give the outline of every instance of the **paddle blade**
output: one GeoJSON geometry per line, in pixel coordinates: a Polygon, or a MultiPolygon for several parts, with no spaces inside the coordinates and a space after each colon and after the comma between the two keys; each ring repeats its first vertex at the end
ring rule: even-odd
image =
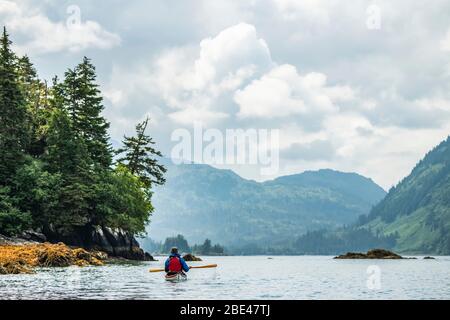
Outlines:
{"type": "MultiPolygon", "coordinates": [[[[204,269],[213,268],[217,268],[218,266],[217,264],[214,264],[210,265],[202,266],[190,267],[190,269],[204,269]]],[[[149,272],[152,273],[165,272],[165,269],[150,269],[149,272]]]]}
{"type": "Polygon", "coordinates": [[[218,266],[217,264],[214,264],[210,265],[202,266],[190,267],[190,269],[202,269],[213,268],[217,268],[218,266]]]}

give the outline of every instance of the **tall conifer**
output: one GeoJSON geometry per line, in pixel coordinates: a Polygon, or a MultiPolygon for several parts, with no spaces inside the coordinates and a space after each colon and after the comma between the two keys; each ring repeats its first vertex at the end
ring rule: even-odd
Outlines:
{"type": "Polygon", "coordinates": [[[17,66],[17,58],[11,49],[11,42],[5,27],[0,38],[0,151],[0,185],[9,184],[18,167],[23,162],[25,155],[24,151],[28,142],[28,136],[26,110],[26,103],[22,92],[20,88],[16,66],[17,66]]]}
{"type": "Polygon", "coordinates": [[[149,121],[149,117],[146,120],[136,126],[136,136],[130,137],[124,136],[123,147],[117,151],[117,154],[125,154],[117,162],[127,166],[132,174],[137,175],[146,187],[149,188],[154,184],[161,185],[165,183],[164,173],[166,172],[166,168],[158,163],[157,157],[162,157],[162,153],[154,148],[155,141],[146,133],[149,121]]]}
{"type": "Polygon", "coordinates": [[[104,108],[101,94],[96,83],[96,77],[95,68],[89,59],[85,57],[82,62],[73,70],[68,70],[65,75],[64,87],[65,91],[67,109],[77,134],[84,139],[90,156],[94,163],[106,168],[110,167],[112,160],[112,150],[109,143],[109,136],[108,134],[109,124],[101,114],[104,108]]]}

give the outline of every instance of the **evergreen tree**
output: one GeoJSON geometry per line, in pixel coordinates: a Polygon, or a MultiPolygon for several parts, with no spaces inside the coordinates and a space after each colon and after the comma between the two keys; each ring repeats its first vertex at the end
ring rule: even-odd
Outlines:
{"type": "Polygon", "coordinates": [[[149,122],[149,118],[136,126],[136,136],[130,137],[125,136],[123,143],[124,147],[116,151],[118,155],[124,153],[122,158],[118,159],[118,163],[126,165],[132,174],[138,175],[146,188],[151,188],[152,184],[163,185],[165,182],[164,173],[166,172],[166,168],[159,164],[155,156],[162,157],[162,154],[153,147],[155,143],[152,138],[145,133],[149,122]]]}
{"type": "Polygon", "coordinates": [[[33,156],[37,157],[43,154],[45,147],[45,134],[50,116],[50,112],[48,104],[48,89],[46,83],[41,81],[38,77],[36,70],[28,57],[24,56],[18,60],[18,69],[19,81],[24,97],[27,109],[30,141],[27,152],[33,156]]]}
{"type": "Polygon", "coordinates": [[[81,138],[77,136],[67,113],[65,110],[55,110],[50,125],[48,136],[48,149],[45,158],[47,169],[51,174],[61,174],[61,183],[58,200],[55,206],[50,209],[48,222],[63,231],[69,231],[75,226],[82,226],[88,224],[91,220],[90,201],[93,191],[93,180],[94,174],[86,146],[81,138]]]}
{"type": "Polygon", "coordinates": [[[9,188],[0,186],[0,233],[8,236],[12,236],[19,233],[31,225],[31,217],[29,213],[24,213],[17,209],[17,200],[9,196],[10,192],[9,188]]]}
{"type": "Polygon", "coordinates": [[[24,151],[28,142],[27,120],[25,99],[19,85],[18,76],[16,71],[17,59],[15,55],[11,50],[11,42],[5,27],[3,33],[0,39],[0,151],[0,186],[10,183],[17,169],[23,161],[25,156],[24,151]]]}
{"type": "Polygon", "coordinates": [[[108,168],[111,164],[112,160],[112,150],[110,146],[108,132],[109,124],[101,114],[104,108],[102,103],[103,99],[96,83],[96,77],[95,68],[92,64],[89,59],[85,57],[82,62],[73,70],[68,70],[65,75],[64,88],[65,103],[75,130],[77,134],[85,141],[89,156],[93,160],[94,164],[97,164],[104,168],[108,168]]]}
{"type": "Polygon", "coordinates": [[[139,178],[134,175],[123,165],[119,165],[112,171],[101,171],[95,185],[94,211],[96,215],[92,218],[92,222],[97,225],[108,226],[114,228],[120,228],[133,234],[138,235],[144,235],[146,226],[149,222],[150,215],[154,210],[150,200],[150,194],[144,187],[139,178]]]}
{"type": "Polygon", "coordinates": [[[133,234],[143,234],[153,209],[150,189],[151,183],[163,183],[164,169],[151,156],[161,154],[153,148],[154,141],[144,134],[148,121],[138,127],[138,136],[135,143],[128,144],[129,152],[134,152],[128,167],[121,164],[111,169],[112,153],[107,132],[109,125],[101,115],[103,108],[101,94],[95,82],[96,76],[94,67],[87,58],[73,70],[68,70],[62,83],[55,77],[51,87],[39,79],[36,71],[28,57],[18,58],[12,51],[8,34],[5,28],[0,40],[0,234],[15,235],[30,227],[46,230],[58,235],[76,231],[78,226],[95,225],[122,229],[133,234]]]}

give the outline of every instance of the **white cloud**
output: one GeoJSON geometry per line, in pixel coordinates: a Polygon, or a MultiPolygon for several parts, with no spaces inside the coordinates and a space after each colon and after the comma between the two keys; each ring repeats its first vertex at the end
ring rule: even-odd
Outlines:
{"type": "Polygon", "coordinates": [[[334,101],[353,99],[354,95],[352,88],[344,86],[327,86],[326,79],[326,75],[319,73],[309,73],[305,75],[300,75],[294,66],[285,64],[274,68],[269,72],[242,90],[237,91],[235,98],[236,103],[240,106],[239,116],[242,118],[268,118],[285,117],[293,115],[301,115],[323,117],[338,110],[338,108],[334,101]]]}
{"type": "MultiPolygon", "coordinates": [[[[239,0],[182,2],[169,5],[164,0],[136,1],[128,4],[125,13],[120,6],[112,6],[110,1],[79,0],[80,7],[87,8],[93,21],[102,21],[102,26],[112,25],[128,43],[101,56],[102,79],[107,79],[105,96],[110,104],[106,111],[112,122],[115,137],[120,138],[124,130],[132,130],[135,123],[147,114],[154,119],[153,133],[159,135],[156,140],[162,148],[170,148],[170,131],[181,126],[189,127],[193,120],[221,130],[228,128],[281,128],[282,174],[329,167],[339,170],[359,172],[388,187],[406,175],[425,153],[450,133],[450,88],[448,67],[450,63],[450,37],[448,19],[450,4],[447,0],[436,0],[432,6],[422,1],[401,0],[397,1],[377,0],[382,13],[381,30],[368,30],[366,24],[368,16],[366,10],[374,1],[367,0],[351,3],[333,0],[304,1],[280,0],[243,2],[239,0]],[[108,65],[114,65],[111,74],[106,74],[108,65]]],[[[261,179],[256,170],[236,166],[235,171],[248,178],[261,179]]],[[[17,15],[11,5],[6,10],[9,16],[17,15]]],[[[34,10],[25,15],[45,15],[41,12],[34,10]]],[[[54,12],[48,21],[56,21],[54,12]]]]}
{"type": "Polygon", "coordinates": [[[24,41],[16,45],[16,50],[22,53],[28,53],[39,54],[64,51],[77,52],[89,48],[109,49],[120,44],[121,40],[119,36],[103,29],[101,25],[94,21],[86,21],[80,20],[79,23],[68,24],[66,20],[72,17],[68,15],[61,21],[52,21],[41,11],[24,2],[14,2],[6,0],[0,0],[0,16],[2,23],[6,25],[9,31],[17,35],[24,37],[24,41]]]}
{"type": "Polygon", "coordinates": [[[301,1],[295,0],[273,0],[277,8],[281,13],[285,19],[290,20],[306,20],[313,23],[322,25],[330,23],[330,15],[331,5],[336,1],[326,0],[326,4],[321,0],[305,0],[301,1]]]}
{"type": "Polygon", "coordinates": [[[205,124],[209,124],[216,123],[221,120],[228,118],[229,116],[228,114],[220,112],[213,112],[207,109],[204,109],[192,107],[193,108],[187,108],[180,111],[170,113],[168,117],[178,124],[189,126],[188,127],[195,123],[205,124]]]}
{"type": "MultiPolygon", "coordinates": [[[[240,127],[266,128],[273,127],[281,128],[282,168],[281,174],[289,174],[305,170],[328,167],[346,171],[355,171],[371,177],[386,187],[401,178],[432,144],[445,136],[446,123],[450,116],[448,95],[426,90],[424,95],[408,97],[400,93],[401,86],[408,77],[401,64],[392,64],[389,58],[381,54],[366,57],[360,61],[347,61],[344,69],[317,70],[317,68],[300,68],[301,63],[278,63],[272,59],[271,49],[252,24],[239,23],[199,42],[185,46],[165,49],[143,68],[118,70],[114,73],[120,93],[111,94],[111,101],[123,106],[131,104],[128,100],[139,92],[153,98],[152,102],[161,107],[164,126],[189,126],[196,121],[201,122],[206,126],[219,128],[240,127]],[[428,136],[420,141],[401,142],[409,136],[419,137],[419,133],[428,136]],[[378,170],[389,165],[383,160],[396,163],[388,169],[378,170]]],[[[250,168],[240,166],[232,168],[247,178],[260,179],[250,168]]],[[[318,6],[317,15],[326,17],[329,7],[318,6]]],[[[314,4],[310,2],[308,10],[314,10],[314,4]]]]}
{"type": "Polygon", "coordinates": [[[166,51],[160,55],[149,72],[147,78],[153,89],[153,94],[161,98],[168,107],[175,110],[168,116],[173,120],[183,125],[193,120],[213,122],[227,118],[230,113],[228,100],[231,100],[233,92],[255,77],[269,69],[273,65],[268,47],[265,41],[257,37],[255,27],[246,23],[241,23],[223,30],[216,37],[203,39],[197,48],[193,47],[174,48],[166,51]]]}
{"type": "Polygon", "coordinates": [[[442,38],[440,45],[441,45],[441,50],[445,51],[450,52],[450,29],[449,29],[446,34],[446,35],[443,40],[442,38]]]}

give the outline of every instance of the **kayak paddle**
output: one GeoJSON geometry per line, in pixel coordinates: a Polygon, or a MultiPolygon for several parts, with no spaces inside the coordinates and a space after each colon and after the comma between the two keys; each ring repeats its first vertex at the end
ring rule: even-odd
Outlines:
{"type": "MultiPolygon", "coordinates": [[[[213,268],[217,268],[218,265],[216,264],[211,264],[213,265],[200,266],[194,267],[190,267],[190,269],[202,269],[213,268]]],[[[150,269],[149,272],[154,273],[160,272],[164,272],[166,270],[164,269],[150,269]]]]}

